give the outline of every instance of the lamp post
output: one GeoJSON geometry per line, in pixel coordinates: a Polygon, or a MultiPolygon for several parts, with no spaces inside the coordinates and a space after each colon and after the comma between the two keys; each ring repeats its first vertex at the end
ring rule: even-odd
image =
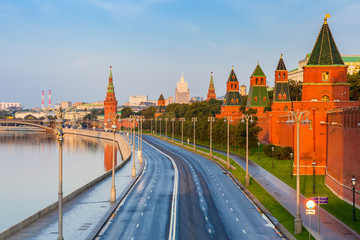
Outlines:
{"type": "Polygon", "coordinates": [[[229,130],[230,120],[232,123],[232,117],[230,116],[228,116],[224,118],[224,122],[227,122],[227,169],[230,169],[229,152],[229,130]]]}
{"type": "Polygon", "coordinates": [[[181,133],[181,144],[183,147],[183,124],[185,120],[185,118],[180,118],[180,120],[182,124],[181,130],[182,128],[181,133]]]}
{"type": "Polygon", "coordinates": [[[161,118],[159,118],[160,126],[160,138],[161,136],[161,131],[162,127],[161,129],[161,123],[163,119],[161,118]]]}
{"type": "Polygon", "coordinates": [[[152,131],[153,128],[152,127],[153,123],[152,125],[153,121],[153,118],[148,119],[152,122],[150,123],[151,131],[151,136],[153,133],[153,129],[152,131]]]}
{"type": "Polygon", "coordinates": [[[274,149],[276,148],[272,147],[272,168],[274,168],[274,149]]]}
{"type": "Polygon", "coordinates": [[[355,188],[356,180],[354,176],[354,174],[351,180],[351,181],[353,188],[353,221],[356,221],[355,210],[355,188]]]}
{"type": "Polygon", "coordinates": [[[171,118],[172,126],[172,142],[174,142],[174,123],[176,119],[175,118],[171,118]]]}
{"type": "Polygon", "coordinates": [[[197,117],[192,117],[192,121],[194,124],[194,129],[193,144],[193,150],[195,153],[196,149],[195,145],[196,146],[195,140],[196,134],[194,133],[196,133],[195,129],[196,131],[195,126],[197,124],[195,124],[197,120],[197,117]]]}
{"type": "Polygon", "coordinates": [[[250,119],[250,123],[253,123],[253,118],[252,114],[243,114],[241,122],[244,123],[245,123],[246,120],[246,172],[245,181],[246,179],[245,185],[246,187],[250,185],[249,182],[248,165],[248,124],[250,119]]]}
{"type": "Polygon", "coordinates": [[[141,135],[140,144],[140,164],[142,164],[143,163],[142,154],[143,137],[143,122],[145,121],[145,117],[144,116],[140,116],[140,123],[141,121],[140,128],[140,137],[141,135]]]}
{"type": "Polygon", "coordinates": [[[312,163],[313,171],[313,194],[315,194],[315,172],[316,164],[315,159],[312,163]]]}
{"type": "Polygon", "coordinates": [[[157,118],[153,119],[155,120],[155,135],[157,135],[157,118]]]}
{"type": "Polygon", "coordinates": [[[290,156],[290,168],[291,172],[290,170],[291,174],[289,175],[291,175],[291,179],[293,179],[293,154],[291,151],[290,156]]]}
{"type": "Polygon", "coordinates": [[[260,142],[258,142],[258,160],[260,160],[260,142]]]}
{"type": "Polygon", "coordinates": [[[170,120],[167,118],[164,119],[165,123],[165,138],[167,141],[167,122],[170,120]]]}
{"type": "Polygon", "coordinates": [[[130,118],[130,122],[132,122],[133,130],[133,162],[132,173],[132,177],[135,177],[136,175],[135,160],[135,139],[134,141],[135,137],[135,125],[136,117],[135,115],[131,115],[130,118]]]}
{"type": "Polygon", "coordinates": [[[210,158],[212,158],[212,123],[215,122],[215,117],[211,117],[213,116],[209,117],[208,118],[208,122],[210,122],[210,158]]]}
{"type": "Polygon", "coordinates": [[[301,111],[297,110],[299,111],[292,111],[288,112],[288,119],[285,124],[292,125],[296,122],[297,132],[297,149],[296,153],[297,161],[297,177],[296,181],[297,189],[297,211],[296,216],[294,221],[295,225],[295,229],[294,233],[297,234],[302,232],[302,223],[300,211],[300,169],[299,165],[300,165],[299,155],[300,139],[299,137],[300,131],[299,132],[300,127],[300,123],[302,124],[306,124],[310,123],[309,118],[308,120],[309,112],[305,111],[301,111]],[[306,119],[304,119],[305,117],[306,115],[306,119]]]}
{"type": "Polygon", "coordinates": [[[44,109],[46,118],[43,121],[44,124],[47,125],[51,122],[49,120],[47,117],[49,111],[52,111],[56,114],[57,118],[55,122],[57,131],[57,135],[59,146],[59,182],[58,199],[58,203],[59,207],[58,216],[59,219],[58,224],[58,240],[63,240],[63,201],[62,180],[62,153],[63,131],[63,124],[64,122],[63,117],[66,112],[71,110],[72,109],[76,111],[75,108],[69,108],[65,111],[63,111],[61,107],[57,110],[56,111],[54,108],[48,107],[44,109]]]}

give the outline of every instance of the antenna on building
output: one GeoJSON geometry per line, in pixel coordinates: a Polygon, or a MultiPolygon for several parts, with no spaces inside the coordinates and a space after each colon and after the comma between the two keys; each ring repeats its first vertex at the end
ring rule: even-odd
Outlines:
{"type": "Polygon", "coordinates": [[[42,109],[44,109],[44,90],[42,90],[42,109]]]}
{"type": "Polygon", "coordinates": [[[49,90],[49,107],[51,107],[51,90],[49,90]]]}

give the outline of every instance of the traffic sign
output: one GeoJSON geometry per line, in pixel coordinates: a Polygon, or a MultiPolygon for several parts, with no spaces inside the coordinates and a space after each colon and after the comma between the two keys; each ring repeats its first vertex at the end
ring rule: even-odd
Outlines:
{"type": "Polygon", "coordinates": [[[314,215],[315,213],[315,209],[306,209],[306,214],[309,214],[314,215]]]}
{"type": "Polygon", "coordinates": [[[311,197],[310,199],[315,201],[316,204],[328,204],[328,197],[311,197]]]}
{"type": "Polygon", "coordinates": [[[315,206],[315,201],[313,200],[308,200],[306,203],[306,208],[309,209],[313,209],[315,206]]]}

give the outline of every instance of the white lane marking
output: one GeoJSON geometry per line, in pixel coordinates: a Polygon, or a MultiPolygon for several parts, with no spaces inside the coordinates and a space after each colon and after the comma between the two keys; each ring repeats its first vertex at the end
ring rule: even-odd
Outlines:
{"type": "Polygon", "coordinates": [[[143,212],[141,212],[141,216],[143,216],[143,212]]]}
{"type": "Polygon", "coordinates": [[[139,226],[139,224],[137,224],[136,227],[137,229],[139,226]]]}
{"type": "Polygon", "coordinates": [[[158,149],[147,142],[148,141],[142,140],[145,142],[150,146],[159,152],[168,157],[171,161],[173,165],[175,172],[174,179],[173,198],[172,196],[171,214],[170,225],[169,236],[168,240],[175,240],[176,238],[176,233],[177,209],[178,191],[178,187],[179,183],[178,178],[178,169],[176,164],[174,160],[168,155],[164,153],[158,149]]]}
{"type": "Polygon", "coordinates": [[[239,220],[240,219],[236,218],[236,221],[239,222],[239,220]]]}
{"type": "Polygon", "coordinates": [[[233,208],[230,208],[231,211],[233,211],[233,208]]]}
{"type": "Polygon", "coordinates": [[[246,231],[243,229],[242,231],[246,234],[246,231]]]}

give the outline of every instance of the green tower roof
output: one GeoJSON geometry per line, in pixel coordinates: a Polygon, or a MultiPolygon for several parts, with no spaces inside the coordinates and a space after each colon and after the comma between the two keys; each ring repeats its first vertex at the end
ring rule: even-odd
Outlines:
{"type": "Polygon", "coordinates": [[[314,46],[307,65],[344,65],[344,63],[338,50],[332,35],[329,27],[327,23],[327,19],[325,16],[324,22],[321,29],[314,46]]]}
{"type": "Polygon", "coordinates": [[[251,86],[250,89],[249,93],[246,107],[264,107],[268,105],[269,101],[268,94],[266,86],[251,86]]]}
{"type": "Polygon", "coordinates": [[[108,85],[107,92],[110,93],[114,93],[114,89],[113,82],[112,77],[113,79],[112,74],[112,66],[110,66],[109,82],[108,85]]]}
{"type": "Polygon", "coordinates": [[[259,64],[259,61],[254,71],[251,76],[252,77],[265,77],[265,75],[259,64]]]}
{"type": "Polygon", "coordinates": [[[162,94],[162,92],[158,100],[165,100],[162,94]]]}
{"type": "Polygon", "coordinates": [[[234,66],[232,66],[232,69],[229,76],[228,81],[229,82],[230,81],[234,82],[238,82],[236,75],[234,71],[234,66]]]}

